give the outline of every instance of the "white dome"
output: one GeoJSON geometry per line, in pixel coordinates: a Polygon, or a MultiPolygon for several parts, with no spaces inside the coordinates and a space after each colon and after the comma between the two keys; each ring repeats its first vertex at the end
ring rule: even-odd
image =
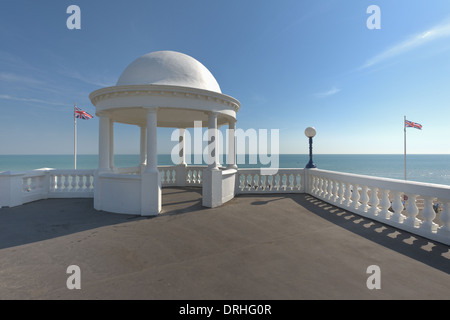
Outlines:
{"type": "Polygon", "coordinates": [[[221,93],[219,85],[214,77],[211,73],[205,66],[195,59],[185,54],[171,51],[159,51],[146,54],[132,62],[124,71],[117,82],[117,86],[130,85],[145,85],[149,84],[164,85],[168,85],[186,87],[201,89],[221,93]]]}

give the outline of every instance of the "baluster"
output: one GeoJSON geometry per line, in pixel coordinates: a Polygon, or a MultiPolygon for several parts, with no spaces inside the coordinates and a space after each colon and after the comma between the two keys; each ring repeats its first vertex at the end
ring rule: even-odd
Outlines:
{"type": "Polygon", "coordinates": [[[191,170],[191,183],[196,184],[197,184],[197,170],[191,170]]]}
{"type": "Polygon", "coordinates": [[[411,227],[415,227],[419,225],[421,221],[415,217],[419,214],[419,210],[416,201],[418,195],[412,194],[407,194],[408,200],[407,199],[408,202],[406,210],[406,219],[404,220],[404,224],[409,226],[411,227]]]}
{"type": "Polygon", "coordinates": [[[332,187],[333,181],[331,179],[327,179],[327,187],[325,199],[329,201],[332,197],[333,196],[332,191],[332,187]]]}
{"type": "Polygon", "coordinates": [[[353,187],[352,200],[352,208],[356,210],[360,207],[359,199],[360,199],[359,189],[359,185],[357,184],[356,183],[353,187]]]}
{"type": "Polygon", "coordinates": [[[368,188],[369,190],[368,186],[364,185],[362,188],[361,201],[361,206],[359,210],[363,212],[367,212],[369,208],[368,201],[369,203],[368,188]]]}
{"type": "Polygon", "coordinates": [[[167,184],[170,183],[170,170],[166,169],[164,171],[164,179],[163,183],[167,184]]]}
{"type": "Polygon", "coordinates": [[[327,198],[330,202],[333,197],[333,188],[335,184],[335,181],[330,179],[328,181],[328,194],[327,198]]]}
{"type": "Polygon", "coordinates": [[[327,191],[328,179],[326,178],[322,178],[323,182],[322,186],[321,190],[322,188],[321,197],[323,199],[325,199],[328,193],[327,191]]]}
{"type": "Polygon", "coordinates": [[[261,190],[267,191],[267,181],[269,177],[268,175],[263,175],[265,176],[261,176],[262,183],[261,184],[261,190]]]}
{"type": "Polygon", "coordinates": [[[272,175],[268,177],[268,189],[269,191],[273,190],[274,184],[274,175],[272,175]]]}
{"type": "Polygon", "coordinates": [[[296,190],[301,191],[302,191],[302,185],[303,181],[302,176],[300,173],[295,176],[296,178],[296,190]]]}
{"type": "Polygon", "coordinates": [[[339,198],[338,203],[341,205],[345,203],[345,196],[346,186],[345,182],[341,181],[340,183],[339,192],[339,198]]]}
{"type": "Polygon", "coordinates": [[[202,184],[202,177],[203,173],[201,169],[200,169],[198,173],[198,184],[202,184]]]}
{"type": "Polygon", "coordinates": [[[70,178],[70,191],[76,191],[77,184],[76,177],[77,179],[77,175],[73,174],[75,175],[71,175],[69,176],[70,178]]]}
{"type": "Polygon", "coordinates": [[[442,199],[441,201],[443,205],[442,211],[440,215],[440,220],[441,220],[443,224],[437,231],[438,235],[450,236],[450,200],[448,200],[442,199]]]}
{"type": "Polygon", "coordinates": [[[300,191],[301,189],[301,179],[300,174],[295,174],[293,180],[293,187],[295,191],[300,191]]]}
{"type": "Polygon", "coordinates": [[[327,191],[328,179],[323,177],[322,178],[322,182],[323,180],[321,191],[321,198],[324,199],[325,199],[328,192],[327,191]]]}
{"type": "Polygon", "coordinates": [[[172,183],[175,184],[176,182],[176,170],[172,170],[172,183]]]}
{"type": "Polygon", "coordinates": [[[339,181],[335,180],[333,180],[333,190],[332,192],[333,196],[332,201],[333,203],[337,203],[339,198],[339,181]]]}
{"type": "Polygon", "coordinates": [[[70,186],[69,175],[64,175],[64,191],[66,191],[67,192],[70,186]]]}
{"type": "Polygon", "coordinates": [[[378,206],[380,202],[379,200],[378,193],[378,188],[375,187],[371,188],[370,205],[370,209],[366,212],[374,216],[376,216],[377,215],[379,211],[378,206]]]}
{"type": "Polygon", "coordinates": [[[239,190],[242,191],[244,190],[245,184],[245,174],[239,174],[239,190]]]}
{"type": "Polygon", "coordinates": [[[437,224],[432,221],[436,218],[436,214],[433,208],[433,203],[434,197],[431,197],[427,196],[429,197],[424,197],[425,203],[424,202],[424,207],[422,211],[422,216],[424,217],[424,221],[421,223],[420,228],[425,231],[427,232],[431,232],[436,230],[437,228],[437,224]]]}
{"type": "Polygon", "coordinates": [[[273,182],[274,188],[277,191],[281,190],[280,189],[280,184],[281,184],[280,182],[281,178],[280,174],[277,173],[274,177],[274,184],[273,182]]]}
{"type": "Polygon", "coordinates": [[[309,188],[311,195],[314,195],[316,190],[316,176],[310,176],[308,183],[309,184],[308,188],[309,188]]]}
{"type": "Polygon", "coordinates": [[[402,223],[405,217],[402,213],[404,207],[402,203],[401,196],[401,192],[397,191],[394,191],[393,194],[394,202],[393,200],[392,208],[394,211],[394,212],[391,216],[390,220],[400,223],[402,223]]]}
{"type": "Polygon", "coordinates": [[[256,191],[260,190],[261,186],[261,175],[259,174],[255,174],[254,179],[254,181],[253,190],[256,191]]]}
{"type": "Polygon", "coordinates": [[[314,195],[317,197],[319,197],[320,191],[319,187],[320,183],[320,177],[316,176],[315,179],[315,184],[314,189],[315,187],[315,191],[314,195]]]}
{"type": "Polygon", "coordinates": [[[319,198],[322,196],[323,192],[323,188],[324,182],[322,177],[319,177],[318,192],[318,194],[317,194],[319,198]]]}
{"type": "Polygon", "coordinates": [[[191,170],[187,169],[186,171],[186,175],[185,180],[187,184],[190,184],[190,178],[191,170]]]}
{"type": "Polygon", "coordinates": [[[87,191],[87,187],[86,184],[87,186],[88,175],[84,174],[85,175],[80,175],[80,180],[81,184],[80,189],[81,192],[85,192],[87,191]]]}
{"type": "Polygon", "coordinates": [[[87,175],[86,178],[86,191],[93,191],[94,186],[93,183],[93,176],[91,175],[87,175]]]}
{"type": "Polygon", "coordinates": [[[62,176],[61,174],[57,176],[57,191],[62,192],[63,190],[62,191],[63,187],[63,174],[62,176]]]}
{"type": "Polygon", "coordinates": [[[391,203],[389,197],[390,190],[386,189],[385,189],[383,190],[382,191],[382,199],[380,204],[381,208],[381,210],[378,215],[379,216],[386,219],[390,219],[389,218],[392,213],[389,210],[391,203]]]}
{"type": "Polygon", "coordinates": [[[253,174],[249,173],[248,175],[247,173],[246,185],[246,189],[247,191],[251,191],[253,182],[253,174]]]}
{"type": "Polygon", "coordinates": [[[292,191],[291,190],[293,189],[292,186],[291,174],[286,174],[286,190],[292,191]]]}
{"type": "Polygon", "coordinates": [[[353,187],[350,183],[346,183],[345,199],[346,199],[345,205],[346,207],[350,207],[352,203],[352,187],[353,187]]]}

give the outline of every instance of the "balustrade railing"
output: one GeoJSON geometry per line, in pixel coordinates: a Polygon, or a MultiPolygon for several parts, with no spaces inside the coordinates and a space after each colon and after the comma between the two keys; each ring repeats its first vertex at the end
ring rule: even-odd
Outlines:
{"type": "Polygon", "coordinates": [[[236,181],[237,188],[236,192],[239,194],[248,193],[300,193],[304,192],[304,187],[303,183],[304,177],[304,169],[279,169],[276,173],[270,174],[266,174],[259,169],[239,169],[236,181]]]}
{"type": "MultiPolygon", "coordinates": [[[[280,169],[275,173],[268,173],[259,169],[238,169],[235,181],[235,194],[294,193],[307,193],[335,206],[371,219],[379,221],[424,237],[442,242],[450,245],[450,186],[438,185],[382,178],[314,169],[280,169]]],[[[0,206],[14,206],[41,199],[54,198],[94,197],[94,170],[64,170],[42,169],[25,172],[5,172],[0,174],[0,206]]],[[[163,186],[185,185],[190,186],[202,186],[204,166],[160,166],[161,180],[163,186]]],[[[134,174],[141,168],[124,168],[119,174],[134,174]]]]}
{"type": "Polygon", "coordinates": [[[431,239],[450,244],[450,187],[438,185],[366,176],[314,169],[308,171],[308,193],[324,201],[346,210],[431,239]]]}
{"type": "Polygon", "coordinates": [[[160,173],[161,181],[162,185],[165,186],[176,185],[176,167],[172,166],[158,166],[158,169],[160,173]]]}
{"type": "Polygon", "coordinates": [[[94,190],[94,170],[53,170],[49,172],[50,179],[49,192],[52,193],[75,193],[79,194],[83,193],[88,194],[93,194],[94,190]]]}
{"type": "Polygon", "coordinates": [[[191,186],[202,186],[202,180],[203,170],[207,167],[205,166],[189,166],[191,167],[186,167],[186,185],[191,186]]]}

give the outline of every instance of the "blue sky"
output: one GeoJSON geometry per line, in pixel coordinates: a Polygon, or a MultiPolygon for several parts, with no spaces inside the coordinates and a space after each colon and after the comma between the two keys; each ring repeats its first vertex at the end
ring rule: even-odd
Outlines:
{"type": "MultiPolygon", "coordinates": [[[[114,85],[126,66],[141,55],[152,51],[171,50],[183,52],[202,62],[213,74],[221,86],[222,92],[238,99],[242,105],[238,117],[238,128],[280,129],[280,153],[308,153],[308,147],[304,129],[313,125],[317,131],[314,147],[316,153],[403,153],[403,118],[423,124],[423,130],[408,129],[408,153],[450,154],[450,126],[445,122],[450,116],[450,1],[324,0],[309,1],[291,0],[252,0],[92,1],[41,1],[5,0],[0,5],[0,106],[2,113],[0,120],[0,154],[71,154],[73,150],[73,103],[94,115],[95,109],[88,97],[91,92],[102,87],[114,85]],[[81,7],[81,30],[67,30],[67,7],[73,3],[81,7]],[[365,23],[370,16],[366,11],[371,4],[381,8],[381,30],[369,30],[365,23]]],[[[78,154],[96,154],[98,146],[98,118],[78,122],[78,154]]],[[[115,153],[139,153],[139,130],[133,126],[115,125],[115,153]]],[[[168,130],[160,130],[159,149],[160,153],[170,153],[172,144],[168,130]]]]}

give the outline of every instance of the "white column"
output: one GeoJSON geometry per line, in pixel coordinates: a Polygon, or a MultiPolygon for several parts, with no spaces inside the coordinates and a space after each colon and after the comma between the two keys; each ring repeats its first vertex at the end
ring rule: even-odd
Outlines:
{"type": "Polygon", "coordinates": [[[141,215],[145,216],[152,215],[157,215],[161,210],[162,201],[161,200],[161,180],[157,165],[157,108],[148,108],[146,112],[147,124],[146,146],[147,160],[146,170],[141,175],[141,215]]]}
{"type": "Polygon", "coordinates": [[[110,120],[109,139],[110,146],[109,151],[109,166],[111,170],[114,170],[114,122],[111,118],[110,120]]]}
{"type": "Polygon", "coordinates": [[[208,144],[208,168],[211,170],[218,170],[219,157],[218,142],[217,116],[216,112],[209,113],[208,132],[209,143],[208,144]]]}
{"type": "Polygon", "coordinates": [[[228,156],[227,160],[228,164],[227,168],[237,168],[236,161],[236,151],[235,140],[236,120],[232,119],[229,123],[228,140],[228,156]]]}
{"type": "Polygon", "coordinates": [[[146,138],[147,134],[146,130],[146,126],[140,126],[140,166],[143,167],[146,165],[146,155],[147,157],[146,150],[146,138]]]}
{"type": "Polygon", "coordinates": [[[99,171],[110,171],[110,119],[108,115],[104,114],[100,114],[99,117],[99,171]]]}
{"type": "Polygon", "coordinates": [[[146,172],[158,172],[157,163],[157,109],[153,108],[149,108],[147,111],[147,139],[146,143],[147,147],[147,161],[146,172]]]}

